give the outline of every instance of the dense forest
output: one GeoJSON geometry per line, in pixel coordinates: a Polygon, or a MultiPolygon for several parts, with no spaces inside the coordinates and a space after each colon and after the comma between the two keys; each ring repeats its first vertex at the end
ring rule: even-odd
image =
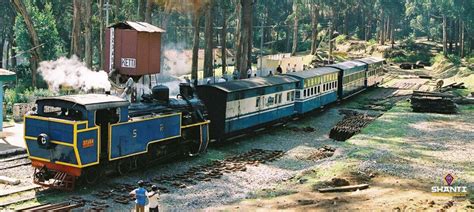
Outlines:
{"type": "MultiPolygon", "coordinates": [[[[71,0],[10,0],[0,2],[0,46],[4,48],[0,53],[0,66],[16,72],[19,78],[30,85],[38,86],[36,70],[40,61],[56,59],[61,56],[77,55],[89,67],[95,70],[100,69],[103,60],[104,38],[104,28],[113,23],[127,20],[148,22],[168,31],[163,35],[163,46],[175,45],[185,49],[192,49],[193,77],[197,77],[197,55],[199,49],[204,49],[204,76],[211,76],[213,67],[212,48],[219,47],[224,53],[228,48],[236,55],[236,69],[243,71],[250,66],[256,54],[268,54],[280,52],[316,54],[321,42],[338,35],[345,35],[355,39],[378,43],[382,45],[390,45],[407,38],[423,37],[442,44],[444,56],[455,55],[461,58],[474,54],[474,23],[474,1],[470,0],[71,0]]],[[[226,70],[225,55],[222,53],[222,69],[226,70]]],[[[329,41],[329,50],[333,49],[329,41]]]]}

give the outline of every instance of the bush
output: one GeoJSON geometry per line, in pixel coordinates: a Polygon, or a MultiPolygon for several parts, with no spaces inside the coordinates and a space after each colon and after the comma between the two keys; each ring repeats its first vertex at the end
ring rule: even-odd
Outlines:
{"type": "Polygon", "coordinates": [[[474,56],[471,57],[466,59],[466,60],[469,64],[473,64],[474,66],[474,56]]]}
{"type": "Polygon", "coordinates": [[[452,63],[457,66],[459,66],[461,63],[461,59],[460,57],[456,55],[451,54],[447,56],[447,59],[452,63]]]}
{"type": "Polygon", "coordinates": [[[373,45],[377,44],[377,41],[374,39],[370,39],[368,42],[368,44],[373,45]]]}
{"type": "Polygon", "coordinates": [[[54,96],[54,93],[46,89],[39,89],[33,88],[35,89],[29,88],[25,89],[24,87],[19,86],[12,89],[6,89],[5,94],[5,102],[8,104],[12,105],[16,103],[26,103],[31,102],[38,98],[39,97],[45,97],[54,96]]]}
{"type": "Polygon", "coordinates": [[[336,44],[340,44],[347,40],[347,36],[342,34],[343,35],[340,35],[335,38],[336,44]]]}

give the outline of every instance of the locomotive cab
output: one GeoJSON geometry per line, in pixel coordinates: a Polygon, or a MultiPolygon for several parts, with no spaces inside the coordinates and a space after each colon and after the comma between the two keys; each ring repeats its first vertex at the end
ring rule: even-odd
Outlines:
{"type": "MultiPolygon", "coordinates": [[[[49,184],[60,184],[68,190],[74,183],[74,179],[84,174],[83,171],[100,163],[101,151],[107,150],[105,147],[107,143],[102,141],[107,138],[107,127],[110,123],[119,122],[122,117],[123,112],[126,112],[129,103],[121,98],[108,95],[104,95],[89,94],[87,95],[78,95],[46,98],[37,101],[37,113],[24,116],[25,129],[24,136],[29,157],[32,161],[32,165],[36,168],[34,179],[35,183],[47,186],[52,186],[49,184]]],[[[126,115],[124,119],[127,120],[126,115]]]]}

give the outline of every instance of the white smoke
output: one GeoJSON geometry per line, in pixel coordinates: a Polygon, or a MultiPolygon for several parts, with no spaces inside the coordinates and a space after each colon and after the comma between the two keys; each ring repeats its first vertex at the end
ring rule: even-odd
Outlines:
{"type": "Polygon", "coordinates": [[[94,89],[103,89],[106,91],[110,91],[111,85],[108,79],[108,75],[106,72],[102,71],[95,72],[87,68],[84,63],[79,60],[77,56],[73,55],[71,58],[61,57],[54,61],[45,61],[41,62],[38,71],[49,86],[53,91],[58,92],[61,86],[65,85],[70,86],[75,89],[87,92],[94,89]]]}
{"type": "Polygon", "coordinates": [[[185,44],[181,43],[172,43],[166,45],[163,49],[163,65],[162,72],[158,76],[158,83],[168,87],[170,91],[170,96],[175,97],[179,92],[179,83],[186,82],[185,77],[190,78],[192,62],[192,51],[189,49],[185,49],[185,44]]]}
{"type": "Polygon", "coordinates": [[[183,75],[187,75],[191,73],[192,59],[192,50],[183,48],[185,45],[181,43],[173,43],[171,44],[167,44],[163,49],[164,63],[163,66],[163,74],[178,77],[183,75]]]}

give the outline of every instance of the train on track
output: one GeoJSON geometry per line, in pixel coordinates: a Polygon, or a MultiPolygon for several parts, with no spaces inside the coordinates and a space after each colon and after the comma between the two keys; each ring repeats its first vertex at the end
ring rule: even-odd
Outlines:
{"type": "MultiPolygon", "coordinates": [[[[103,175],[112,172],[123,174],[131,170],[141,168],[155,161],[161,161],[181,155],[198,155],[206,152],[208,145],[211,141],[221,142],[259,128],[312,111],[381,83],[383,59],[364,58],[299,72],[288,73],[283,75],[245,79],[194,87],[187,83],[181,83],[177,97],[170,98],[170,92],[168,87],[161,85],[154,86],[148,94],[138,95],[142,101],[135,102],[133,97],[130,101],[116,96],[104,94],[89,94],[52,97],[36,100],[36,113],[24,116],[24,135],[28,156],[35,170],[33,178],[36,184],[72,191],[77,181],[93,184],[100,180],[103,175]]],[[[142,84],[152,84],[152,74],[160,74],[160,50],[162,29],[147,23],[126,21],[109,26],[106,32],[105,57],[103,67],[116,84],[144,80],[146,75],[151,81],[142,84]]]]}
{"type": "Polygon", "coordinates": [[[188,83],[180,83],[180,94],[175,98],[169,98],[169,91],[167,87],[160,85],[154,87],[146,102],[132,104],[128,101],[115,96],[103,94],[91,94],[51,97],[37,100],[37,113],[25,116],[24,120],[25,132],[24,136],[29,157],[35,170],[34,182],[41,185],[65,189],[73,189],[76,179],[95,184],[106,171],[115,171],[122,174],[145,165],[151,162],[184,154],[197,155],[205,152],[210,141],[219,142],[274,123],[315,110],[342,99],[347,98],[382,82],[383,59],[365,58],[358,60],[353,60],[304,71],[275,76],[253,78],[199,86],[194,88],[188,83]]]}

